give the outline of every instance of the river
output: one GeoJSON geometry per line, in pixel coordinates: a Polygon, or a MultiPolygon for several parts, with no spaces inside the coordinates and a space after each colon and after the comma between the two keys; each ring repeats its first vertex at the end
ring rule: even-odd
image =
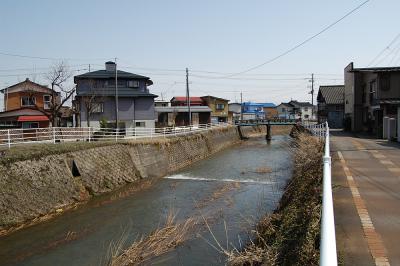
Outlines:
{"type": "MultiPolygon", "coordinates": [[[[262,215],[274,210],[282,194],[283,188],[291,174],[291,157],[289,148],[290,136],[274,136],[271,142],[267,143],[264,137],[250,139],[207,158],[170,176],[156,180],[152,185],[139,191],[131,193],[118,192],[118,196],[111,194],[94,199],[87,204],[48,221],[16,232],[8,236],[0,238],[0,265],[105,265],[110,249],[110,244],[125,238],[123,245],[124,249],[139,237],[147,234],[159,226],[168,213],[173,209],[177,215],[177,220],[200,215],[211,219],[211,231],[222,246],[235,247],[239,248],[250,239],[248,232],[262,215]]],[[[153,259],[147,264],[158,265],[224,265],[226,257],[212,246],[217,246],[209,230],[201,230],[200,235],[195,235],[172,251],[153,259]]]]}

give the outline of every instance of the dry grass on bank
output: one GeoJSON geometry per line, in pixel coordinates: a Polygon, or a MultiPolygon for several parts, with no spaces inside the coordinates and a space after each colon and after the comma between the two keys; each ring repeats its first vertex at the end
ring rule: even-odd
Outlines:
{"type": "Polygon", "coordinates": [[[178,223],[176,221],[176,214],[169,213],[166,220],[165,224],[152,232],[147,237],[143,237],[136,241],[126,250],[121,253],[121,248],[125,241],[126,236],[121,239],[117,244],[112,246],[110,251],[111,253],[111,259],[109,265],[114,266],[141,265],[152,258],[163,254],[175,248],[189,238],[191,232],[197,224],[196,220],[192,218],[188,218],[184,222],[178,223]]]}
{"type": "Polygon", "coordinates": [[[321,203],[322,157],[323,145],[316,139],[305,134],[299,134],[293,148],[294,156],[294,166],[293,177],[288,183],[278,207],[272,215],[266,216],[261,220],[252,233],[255,237],[255,241],[250,243],[244,250],[233,250],[226,253],[229,265],[318,265],[319,258],[320,219],[321,203]]]}

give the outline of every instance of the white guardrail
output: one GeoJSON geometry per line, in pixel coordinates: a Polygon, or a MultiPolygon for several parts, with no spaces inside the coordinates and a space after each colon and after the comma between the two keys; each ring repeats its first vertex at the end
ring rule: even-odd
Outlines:
{"type": "Polygon", "coordinates": [[[23,129],[10,129],[0,130],[0,146],[6,146],[11,147],[12,145],[34,143],[53,143],[79,141],[116,141],[133,139],[146,138],[166,137],[175,136],[186,135],[204,131],[214,128],[228,126],[227,122],[217,124],[204,124],[188,126],[176,127],[150,128],[119,128],[121,129],[107,128],[79,127],[74,128],[70,127],[59,127],[23,129]]]}
{"type": "Polygon", "coordinates": [[[320,266],[337,266],[337,255],[336,248],[335,227],[334,221],[333,200],[332,196],[331,173],[330,141],[330,136],[328,123],[327,122],[323,124],[313,125],[304,125],[312,134],[321,140],[325,140],[325,147],[323,159],[323,186],[322,209],[321,228],[320,251],[320,266]]]}

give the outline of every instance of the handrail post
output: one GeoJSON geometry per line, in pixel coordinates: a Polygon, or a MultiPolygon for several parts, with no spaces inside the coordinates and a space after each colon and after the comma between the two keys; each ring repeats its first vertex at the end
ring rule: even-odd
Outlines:
{"type": "Polygon", "coordinates": [[[56,127],[52,127],[53,137],[53,142],[55,145],[56,141],[55,128],[56,127]]]}
{"type": "Polygon", "coordinates": [[[90,144],[91,141],[91,127],[89,127],[88,134],[88,138],[90,144]]]}
{"type": "Polygon", "coordinates": [[[335,236],[335,226],[334,221],[333,202],[331,180],[331,162],[329,142],[330,140],[328,123],[325,124],[326,127],[325,148],[323,159],[323,188],[322,207],[321,230],[320,251],[321,249],[320,260],[320,265],[323,266],[337,265],[336,243],[335,236]]]}
{"type": "Polygon", "coordinates": [[[8,146],[9,150],[11,146],[11,144],[10,131],[8,128],[7,132],[8,146]]]}

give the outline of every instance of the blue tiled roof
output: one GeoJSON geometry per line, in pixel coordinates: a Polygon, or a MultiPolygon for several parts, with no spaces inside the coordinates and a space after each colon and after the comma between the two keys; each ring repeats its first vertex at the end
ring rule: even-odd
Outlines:
{"type": "Polygon", "coordinates": [[[246,106],[264,107],[275,107],[277,106],[273,103],[261,103],[247,102],[243,102],[243,105],[246,106]]]}
{"type": "Polygon", "coordinates": [[[277,106],[273,103],[260,103],[264,106],[262,107],[272,107],[272,108],[277,106]]]}

